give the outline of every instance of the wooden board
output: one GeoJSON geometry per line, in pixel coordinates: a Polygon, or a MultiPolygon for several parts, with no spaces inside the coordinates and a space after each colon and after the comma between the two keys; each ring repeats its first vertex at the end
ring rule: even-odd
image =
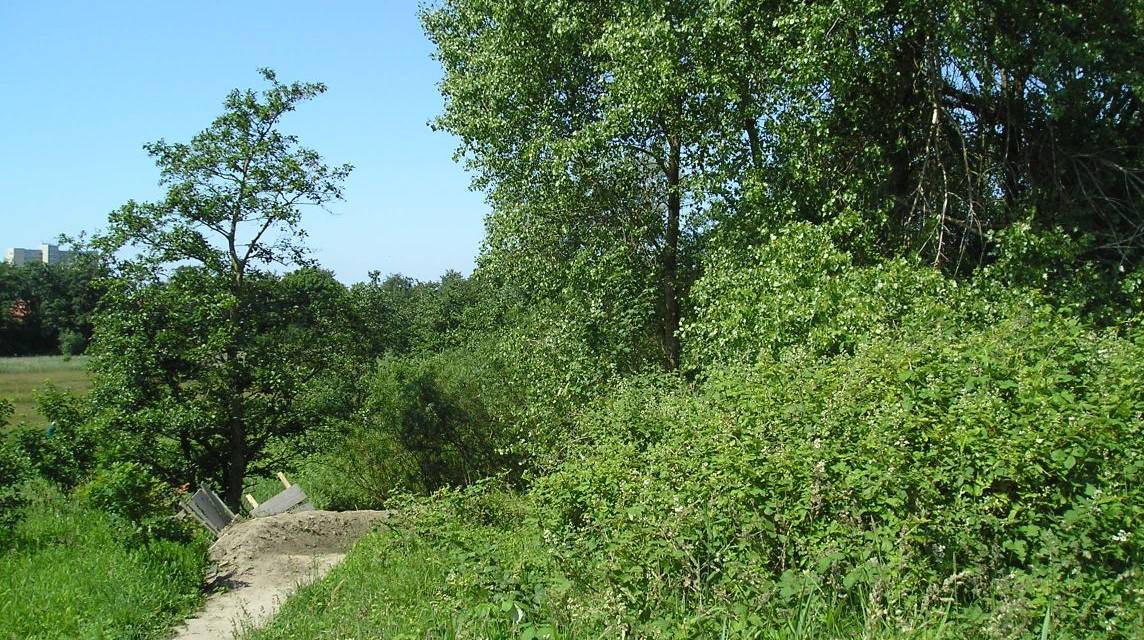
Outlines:
{"type": "Polygon", "coordinates": [[[235,516],[216,494],[205,487],[200,487],[185,505],[188,511],[210,530],[217,535],[224,527],[234,520],[235,516]]]}
{"type": "Polygon", "coordinates": [[[297,507],[304,504],[307,497],[299,485],[291,485],[290,487],[264,502],[255,509],[250,512],[253,517],[260,517],[284,513],[293,510],[297,507]]]}

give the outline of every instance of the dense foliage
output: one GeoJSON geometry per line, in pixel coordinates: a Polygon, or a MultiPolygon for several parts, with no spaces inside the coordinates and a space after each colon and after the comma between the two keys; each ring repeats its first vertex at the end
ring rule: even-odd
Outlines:
{"type": "MultiPolygon", "coordinates": [[[[763,608],[776,591],[790,586],[846,595],[873,620],[885,618],[905,627],[946,606],[993,637],[1010,637],[1039,624],[1048,609],[1063,628],[1130,635],[1144,623],[1138,604],[1144,580],[1137,570],[1144,551],[1139,536],[1144,497],[1139,494],[1142,453],[1137,445],[1144,422],[1144,398],[1139,389],[1142,340],[1092,332],[1048,308],[1015,306],[983,328],[959,313],[916,315],[898,335],[868,337],[853,352],[821,358],[802,345],[762,357],[750,367],[719,370],[696,389],[639,380],[607,398],[583,420],[584,443],[576,464],[544,479],[537,490],[552,511],[548,524],[572,570],[608,584],[625,618],[646,623],[688,624],[689,606],[763,608]]],[[[707,635],[719,631],[699,626],[692,633],[707,635]]]]}
{"type": "Polygon", "coordinates": [[[32,471],[66,488],[145,544],[169,537],[170,483],[204,482],[224,488],[231,503],[273,470],[294,472],[320,507],[398,507],[393,526],[363,543],[343,568],[302,595],[262,637],[771,637],[1130,638],[1144,630],[1144,240],[1144,107],[1140,100],[1144,15],[1138,2],[1037,0],[1017,8],[974,0],[762,2],[444,0],[420,14],[443,70],[444,111],[434,123],[459,137],[459,153],[492,205],[477,271],[424,282],[378,273],[349,288],[302,259],[300,203],[337,200],[347,167],[332,168],[277,129],[278,118],[324,87],[296,84],[230,95],[224,115],[188,145],[151,144],[169,192],[162,203],[130,204],[114,213],[104,248],[142,247],[140,259],[119,262],[96,323],[91,404],[48,394],[53,431],[23,431],[0,467],[0,493],[32,471]],[[299,268],[274,274],[275,260],[299,268]]]}
{"type": "Polygon", "coordinates": [[[322,497],[331,504],[400,504],[408,515],[396,530],[373,539],[340,580],[375,571],[396,583],[338,591],[336,578],[311,590],[266,637],[354,634],[361,629],[327,613],[381,597],[394,631],[462,637],[1035,637],[1135,637],[1141,629],[1144,408],[1141,329],[1142,127],[1139,56],[1144,17],[1134,2],[1035,2],[1019,9],[978,2],[554,2],[444,0],[421,14],[444,71],[445,110],[435,124],[461,138],[458,152],[493,205],[471,296],[441,342],[394,350],[371,374],[346,448],[312,463],[354,481],[322,497]],[[408,503],[399,494],[471,482],[474,458],[485,475],[499,470],[505,490],[481,488],[408,503]],[[400,556],[423,568],[411,573],[395,564],[400,556]]]}
{"type": "Polygon", "coordinates": [[[1132,272],[1141,266],[1144,113],[1139,99],[1143,23],[1138,3],[1114,1],[1075,3],[1042,0],[1016,8],[972,0],[949,2],[645,2],[636,0],[536,3],[520,0],[447,0],[425,10],[423,20],[443,67],[445,108],[436,124],[461,138],[459,153],[492,203],[482,267],[528,300],[558,300],[569,320],[614,334],[609,346],[637,346],[612,361],[623,366],[653,355],[672,369],[679,361],[678,324],[686,312],[686,293],[702,259],[715,245],[742,250],[759,245],[787,221],[826,225],[860,264],[900,255],[961,275],[992,259],[994,246],[1014,224],[1057,233],[1074,246],[1075,268],[1132,272]],[[650,337],[662,350],[646,348],[650,337]]]}

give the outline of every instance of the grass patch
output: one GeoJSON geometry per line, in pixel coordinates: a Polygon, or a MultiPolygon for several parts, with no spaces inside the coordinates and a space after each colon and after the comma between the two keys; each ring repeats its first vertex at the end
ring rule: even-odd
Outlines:
{"type": "Polygon", "coordinates": [[[462,501],[457,494],[446,494],[433,500],[412,502],[401,509],[402,514],[384,529],[361,540],[344,561],[322,580],[305,587],[292,597],[269,625],[246,636],[255,640],[325,638],[485,638],[598,637],[599,631],[569,618],[564,607],[571,584],[559,577],[544,548],[536,522],[519,516],[527,515],[520,497],[497,493],[462,501]]]}
{"type": "Polygon", "coordinates": [[[76,394],[86,393],[91,387],[90,377],[86,369],[88,358],[84,356],[67,357],[63,356],[36,356],[26,357],[0,358],[0,397],[13,403],[14,413],[11,420],[12,425],[23,423],[35,424],[44,422],[45,418],[38,413],[36,405],[36,395],[48,385],[53,385],[58,389],[76,394]]]}
{"type": "Polygon", "coordinates": [[[121,524],[109,515],[80,507],[44,483],[37,483],[24,521],[17,526],[0,559],[0,638],[106,638],[141,639],[166,637],[171,626],[201,602],[201,578],[205,562],[205,545],[156,542],[130,547],[122,543],[126,536],[121,524]]]}

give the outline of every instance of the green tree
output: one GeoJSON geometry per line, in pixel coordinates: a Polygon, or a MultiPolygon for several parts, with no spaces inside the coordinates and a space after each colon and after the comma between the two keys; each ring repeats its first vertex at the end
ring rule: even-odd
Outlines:
{"type": "Polygon", "coordinates": [[[755,20],[745,67],[748,77],[766,77],[770,68],[782,76],[757,86],[765,181],[753,187],[751,216],[724,216],[722,223],[742,230],[747,222],[763,232],[746,241],[755,243],[791,218],[837,225],[838,235],[867,261],[889,255],[910,255],[943,269],[964,273],[988,260],[1000,232],[1027,220],[1040,230],[1059,228],[1087,246],[1083,261],[1129,270],[1141,262],[1144,194],[1144,117],[1140,102],[1142,29],[1139,3],[1116,0],[1073,2],[1042,0],[1019,5],[971,0],[901,2],[833,1],[773,4],[768,20],[755,20]]]}
{"type": "Polygon", "coordinates": [[[17,266],[0,263],[0,355],[54,354],[67,343],[73,353],[81,351],[92,334],[91,318],[103,292],[102,280],[108,273],[106,263],[99,254],[79,248],[68,261],[52,265],[33,263],[17,266]]]}
{"type": "Polygon", "coordinates": [[[118,262],[119,274],[97,334],[96,379],[99,402],[151,423],[123,442],[127,449],[176,443],[187,459],[197,461],[197,471],[223,480],[227,502],[237,507],[249,465],[260,458],[273,438],[295,427],[283,416],[296,389],[295,367],[310,368],[267,347],[262,324],[266,301],[254,284],[269,277],[266,270],[272,264],[308,264],[301,218],[304,207],[322,207],[342,197],[341,184],[352,168],[348,165],[328,167],[317,152],[300,145],[297,137],[280,132],[280,120],[300,104],[326,91],[323,83],[280,83],[271,70],[259,71],[269,85],[265,90],[231,91],[224,104],[224,113],[188,143],[155,142],[145,146],[160,169],[167,196],[159,202],[130,202],[110,215],[108,232],[95,243],[108,254],[130,246],[136,257],[118,262]]]}
{"type": "Polygon", "coordinates": [[[726,16],[683,2],[654,3],[625,0],[597,3],[451,0],[423,14],[423,22],[444,69],[445,111],[436,124],[460,136],[460,154],[477,173],[476,185],[488,189],[492,207],[484,265],[508,279],[526,294],[548,300],[590,288],[621,279],[626,293],[619,306],[600,300],[569,301],[568,309],[585,308],[585,322],[599,315],[615,317],[630,339],[650,330],[657,334],[663,363],[670,369],[678,366],[680,302],[686,285],[681,258],[689,214],[700,209],[709,190],[704,163],[722,143],[722,87],[712,83],[702,55],[713,24],[726,16]]]}

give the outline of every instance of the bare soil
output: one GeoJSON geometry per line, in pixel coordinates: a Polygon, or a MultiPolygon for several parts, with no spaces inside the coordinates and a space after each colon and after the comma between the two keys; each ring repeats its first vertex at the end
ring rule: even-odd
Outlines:
{"type": "Polygon", "coordinates": [[[383,511],[353,511],[347,512],[306,511],[246,520],[233,524],[225,529],[210,550],[211,560],[217,565],[216,574],[212,581],[213,591],[197,616],[186,621],[175,633],[175,640],[215,640],[235,637],[266,622],[290,594],[299,587],[321,577],[340,561],[355,541],[366,534],[389,514],[383,511]]]}

